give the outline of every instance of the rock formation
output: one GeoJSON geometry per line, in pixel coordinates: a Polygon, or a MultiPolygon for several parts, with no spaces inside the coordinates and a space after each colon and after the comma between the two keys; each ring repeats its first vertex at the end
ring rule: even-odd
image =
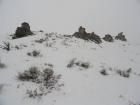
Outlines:
{"type": "Polygon", "coordinates": [[[124,34],[123,36],[123,32],[121,32],[118,34],[119,35],[114,38],[117,39],[118,41],[118,39],[122,41],[127,41],[127,39],[126,39],[124,34]]]}
{"type": "Polygon", "coordinates": [[[92,32],[89,37],[89,40],[93,41],[98,44],[102,43],[101,38],[93,32],[92,32]]]}
{"type": "Polygon", "coordinates": [[[103,39],[106,41],[110,42],[114,42],[113,37],[109,34],[105,35],[105,37],[103,39]]]}
{"type": "Polygon", "coordinates": [[[14,35],[13,39],[24,37],[29,35],[33,35],[33,32],[31,32],[30,27],[28,23],[25,22],[21,24],[21,27],[17,27],[16,31],[14,35]]]}
{"type": "Polygon", "coordinates": [[[98,43],[102,43],[101,38],[97,35],[93,33],[95,32],[91,33],[91,34],[86,32],[85,27],[84,29],[81,25],[78,30],[78,32],[76,32],[72,35],[78,38],[80,38],[84,40],[88,40],[95,41],[93,42],[100,44],[98,43]]]}
{"type": "Polygon", "coordinates": [[[80,38],[86,40],[87,32],[86,34],[85,28],[84,28],[81,26],[80,25],[78,32],[76,32],[72,35],[78,38],[80,38]]]}

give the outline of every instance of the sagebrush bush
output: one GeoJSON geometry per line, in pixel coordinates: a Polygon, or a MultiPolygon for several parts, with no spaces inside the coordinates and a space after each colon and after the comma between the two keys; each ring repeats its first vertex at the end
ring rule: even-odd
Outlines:
{"type": "Polygon", "coordinates": [[[1,62],[1,58],[0,61],[0,68],[5,68],[7,66],[5,64],[1,62]]]}
{"type": "Polygon", "coordinates": [[[48,63],[44,63],[44,65],[48,65],[49,67],[53,67],[53,64],[50,63],[46,64],[48,63]]]}
{"type": "Polygon", "coordinates": [[[17,50],[22,49],[17,45],[15,45],[15,47],[17,50]]]}
{"type": "Polygon", "coordinates": [[[52,43],[46,43],[45,46],[48,47],[52,47],[52,43]]]}
{"type": "Polygon", "coordinates": [[[32,53],[34,57],[39,56],[40,55],[40,51],[35,50],[34,49],[32,53]]]}
{"type": "Polygon", "coordinates": [[[130,68],[125,72],[130,73],[131,73],[132,69],[130,68]]]}
{"type": "Polygon", "coordinates": [[[44,94],[40,92],[40,93],[36,90],[38,89],[32,90],[27,89],[26,91],[26,95],[27,93],[29,97],[32,98],[36,98],[37,96],[38,100],[38,101],[42,99],[41,96],[44,94]]]}
{"type": "Polygon", "coordinates": [[[114,69],[116,72],[118,74],[123,77],[127,77],[126,78],[130,77],[130,73],[132,72],[132,69],[130,68],[126,70],[114,69]]]}
{"type": "Polygon", "coordinates": [[[40,51],[34,50],[31,52],[27,52],[27,55],[30,56],[36,57],[41,56],[40,51]]]}
{"type": "Polygon", "coordinates": [[[60,87],[65,85],[63,84],[58,84],[58,81],[61,77],[61,75],[57,75],[57,76],[54,75],[54,71],[52,69],[48,68],[47,68],[42,71],[41,71],[37,68],[39,67],[34,66],[30,67],[27,71],[26,69],[24,72],[18,72],[18,75],[16,76],[18,80],[25,81],[29,81],[37,83],[43,84],[43,86],[39,88],[41,92],[42,93],[37,93],[37,90],[31,91],[33,90],[27,90],[27,95],[28,93],[29,97],[34,97],[32,98],[39,97],[44,94],[44,87],[48,90],[46,90],[47,92],[45,93],[48,93],[55,89],[56,90],[60,90],[60,87]]]}
{"type": "Polygon", "coordinates": [[[82,61],[81,66],[87,69],[88,67],[89,69],[89,63],[87,62],[83,62],[82,61]]]}
{"type": "Polygon", "coordinates": [[[108,75],[106,71],[107,70],[103,68],[100,72],[102,75],[108,75]]]}
{"type": "Polygon", "coordinates": [[[8,84],[2,83],[0,83],[0,93],[2,93],[3,88],[8,84]]]}
{"type": "Polygon", "coordinates": [[[73,67],[75,63],[76,58],[72,58],[74,59],[70,60],[67,66],[69,68],[73,67]]]}
{"type": "Polygon", "coordinates": [[[49,63],[48,62],[48,66],[53,67],[53,65],[49,63]]]}
{"type": "Polygon", "coordinates": [[[47,36],[46,38],[42,39],[44,38],[37,40],[35,40],[35,42],[40,43],[42,43],[48,39],[47,36]]]}
{"type": "Polygon", "coordinates": [[[3,88],[4,86],[5,85],[1,83],[0,86],[0,92],[3,88]]]}
{"type": "Polygon", "coordinates": [[[27,55],[30,56],[31,56],[31,52],[27,52],[27,55]]]}
{"type": "Polygon", "coordinates": [[[45,76],[49,77],[53,75],[54,71],[52,69],[48,68],[47,68],[43,70],[45,76]]]}
{"type": "Polygon", "coordinates": [[[20,80],[25,81],[29,81],[30,80],[35,81],[36,78],[37,80],[37,78],[40,73],[40,72],[36,66],[34,66],[30,67],[27,71],[26,69],[24,72],[18,72],[17,78],[20,80]]]}
{"type": "Polygon", "coordinates": [[[75,65],[82,67],[86,69],[88,69],[90,65],[89,62],[83,62],[79,61],[74,63],[77,64],[75,65]]]}
{"type": "Polygon", "coordinates": [[[117,70],[116,73],[123,77],[127,77],[127,79],[130,75],[130,72],[128,71],[117,70]]]}
{"type": "Polygon", "coordinates": [[[79,61],[74,63],[78,66],[82,65],[81,64],[81,62],[79,61]]]}
{"type": "Polygon", "coordinates": [[[25,44],[20,44],[19,46],[27,47],[27,45],[25,44]]]}
{"type": "Polygon", "coordinates": [[[69,68],[73,67],[74,65],[74,64],[78,66],[82,67],[86,69],[88,69],[90,65],[88,62],[83,62],[79,61],[75,62],[76,60],[76,58],[72,58],[74,59],[70,60],[67,66],[69,68]]]}

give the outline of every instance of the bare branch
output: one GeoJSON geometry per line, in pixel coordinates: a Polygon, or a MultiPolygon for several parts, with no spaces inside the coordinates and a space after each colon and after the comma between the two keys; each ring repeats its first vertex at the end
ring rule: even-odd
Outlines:
{"type": "Polygon", "coordinates": [[[8,42],[4,42],[3,40],[4,46],[0,45],[0,48],[5,49],[8,51],[10,51],[10,43],[8,42]]]}

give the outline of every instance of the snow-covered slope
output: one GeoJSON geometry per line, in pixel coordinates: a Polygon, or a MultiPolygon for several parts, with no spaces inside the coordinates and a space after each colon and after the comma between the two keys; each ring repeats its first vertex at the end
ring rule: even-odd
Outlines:
{"type": "MultiPolygon", "coordinates": [[[[1,49],[0,50],[1,61],[6,64],[6,68],[0,68],[0,83],[4,83],[6,84],[1,91],[0,98],[0,105],[47,105],[95,105],[135,105],[133,104],[140,105],[140,98],[140,70],[139,72],[140,64],[140,44],[136,43],[128,42],[123,42],[115,39],[115,42],[111,43],[103,41],[103,43],[99,45],[92,42],[88,42],[81,39],[65,37],[56,33],[45,35],[45,33],[37,32],[36,31],[36,35],[22,38],[13,40],[11,40],[9,35],[5,34],[1,40],[7,41],[10,42],[12,47],[10,51],[8,51],[1,49]],[[26,93],[26,89],[38,89],[40,85],[32,82],[22,82],[16,78],[17,73],[26,70],[32,66],[37,66],[41,70],[48,67],[46,64],[51,63],[53,66],[52,68],[55,74],[60,74],[62,75],[58,83],[62,83],[65,85],[58,91],[54,90],[50,93],[46,95],[42,96],[42,99],[38,101],[38,98],[30,98],[26,93]],[[75,62],[79,61],[84,62],[88,62],[90,66],[88,69],[75,65],[71,68],[67,68],[68,62],[74,58],[76,58],[75,62]],[[32,57],[27,55],[27,52],[33,51],[34,49],[40,51],[42,56],[38,57],[32,57]],[[117,73],[117,70],[126,71],[130,68],[132,69],[128,78],[121,76],[117,73]],[[38,43],[34,41],[42,38],[47,38],[47,40],[42,43],[38,43]],[[104,67],[108,75],[103,76],[100,72],[104,67]],[[19,49],[13,47],[17,45],[19,49]],[[46,43],[52,46],[46,46],[46,43]],[[28,47],[23,47],[26,45],[28,47]]],[[[2,45],[2,41],[0,43],[2,45]]]]}

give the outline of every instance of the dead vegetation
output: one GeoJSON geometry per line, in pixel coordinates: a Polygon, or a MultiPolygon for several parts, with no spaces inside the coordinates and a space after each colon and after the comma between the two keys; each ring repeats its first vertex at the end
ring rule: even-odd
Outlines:
{"type": "Polygon", "coordinates": [[[117,69],[116,72],[118,74],[123,77],[127,77],[126,78],[130,77],[130,74],[132,70],[130,67],[129,69],[125,71],[117,69]]]}
{"type": "Polygon", "coordinates": [[[7,66],[5,64],[1,62],[1,58],[0,61],[0,68],[5,68],[7,66]]]}
{"type": "Polygon", "coordinates": [[[30,95],[28,96],[34,98],[38,97],[39,100],[41,96],[46,95],[46,94],[52,92],[50,91],[57,90],[57,91],[61,90],[61,86],[64,86],[64,83],[59,84],[58,82],[61,77],[61,75],[56,75],[55,77],[54,72],[51,68],[47,68],[41,71],[37,68],[39,67],[33,66],[29,68],[29,69],[22,72],[18,72],[18,76],[17,74],[16,78],[21,81],[27,81],[32,82],[43,85],[39,87],[39,91],[41,92],[37,92],[37,89],[33,90],[31,90],[27,89],[26,94],[30,95]]]}
{"type": "Polygon", "coordinates": [[[40,43],[44,43],[42,42],[47,41],[48,38],[47,37],[43,39],[44,38],[42,38],[38,40],[35,40],[35,42],[40,43]]]}
{"type": "Polygon", "coordinates": [[[3,41],[3,45],[4,43],[3,47],[1,44],[0,47],[0,48],[4,49],[8,51],[10,51],[11,48],[10,47],[11,44],[8,42],[3,41]]]}
{"type": "Polygon", "coordinates": [[[35,57],[39,57],[40,56],[41,58],[42,54],[41,56],[40,51],[34,50],[32,52],[28,52],[27,55],[30,56],[35,57]]]}
{"type": "Polygon", "coordinates": [[[69,68],[73,67],[74,65],[85,68],[86,69],[88,69],[90,65],[89,62],[85,62],[79,61],[76,62],[76,58],[72,58],[74,59],[70,60],[67,66],[69,68]]]}
{"type": "Polygon", "coordinates": [[[102,67],[101,65],[102,69],[100,72],[101,74],[105,76],[105,75],[109,75],[103,65],[102,67]]]}

